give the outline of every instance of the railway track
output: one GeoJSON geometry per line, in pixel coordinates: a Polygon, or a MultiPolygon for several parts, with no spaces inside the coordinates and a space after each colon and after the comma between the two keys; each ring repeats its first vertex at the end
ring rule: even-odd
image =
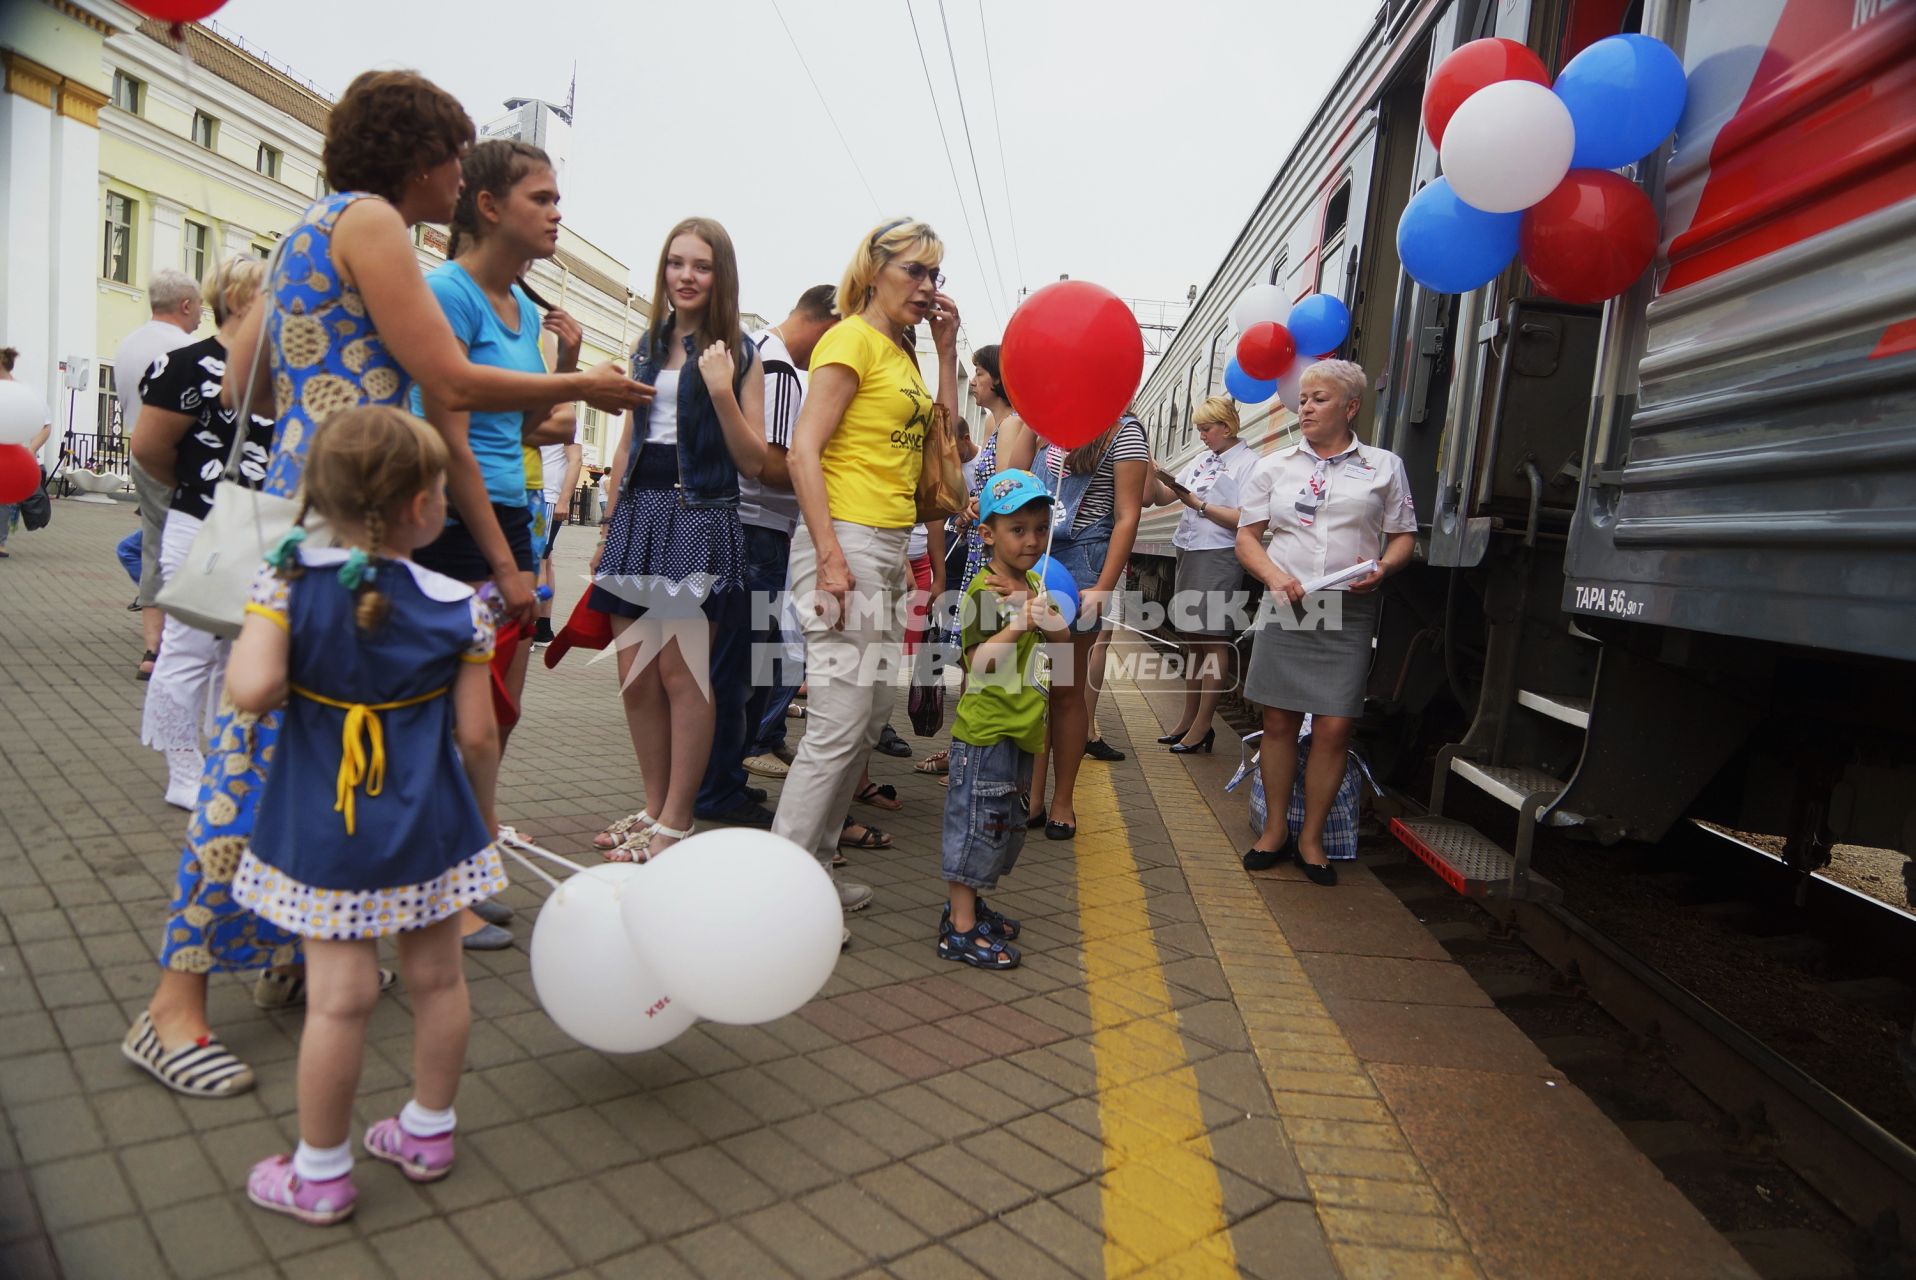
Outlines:
{"type": "MultiPolygon", "coordinates": [[[[1837,1224],[1808,1204],[1771,1214],[1758,1204],[1753,1215],[1764,1224],[1801,1219],[1869,1276],[1916,1275],[1916,1254],[1906,1242],[1916,1223],[1916,1103],[1899,1061],[1916,964],[1916,917],[1823,876],[1801,877],[1768,852],[1711,828],[1685,825],[1656,847],[1604,849],[1558,836],[1538,845],[1537,868],[1566,891],[1562,904],[1438,898],[1434,875],[1411,858],[1379,874],[1419,910],[1454,952],[1522,946],[1550,966],[1550,999],[1588,998],[1621,1029],[1618,1054],[1665,1065],[1719,1111],[1715,1137],[1749,1170],[1774,1160],[1842,1219],[1837,1224]]],[[[1638,1114],[1642,1085],[1618,1090],[1619,1119],[1638,1114]]],[[[1706,1190],[1728,1229],[1751,1215],[1706,1190]]],[[[1497,838],[1500,815],[1487,805],[1469,818],[1497,838]]],[[[1570,1036],[1553,1047],[1590,1054],[1570,1036]]],[[[1549,1035],[1559,1023],[1546,1016],[1533,1021],[1549,1035]]]]}

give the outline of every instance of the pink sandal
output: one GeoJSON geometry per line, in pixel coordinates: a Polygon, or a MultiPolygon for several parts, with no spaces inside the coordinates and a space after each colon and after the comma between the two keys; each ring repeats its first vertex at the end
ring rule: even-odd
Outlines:
{"type": "Polygon", "coordinates": [[[397,1116],[374,1123],[365,1133],[363,1143],[367,1156],[396,1165],[410,1182],[423,1183],[438,1181],[450,1174],[455,1154],[453,1131],[433,1137],[419,1137],[404,1130],[397,1116]]]}
{"type": "Polygon", "coordinates": [[[337,1224],[352,1216],[356,1202],[356,1189],[349,1173],[341,1178],[318,1182],[307,1181],[296,1174],[291,1155],[280,1155],[258,1162],[250,1172],[247,1184],[248,1199],[261,1208],[289,1216],[309,1225],[324,1226],[337,1224]]]}

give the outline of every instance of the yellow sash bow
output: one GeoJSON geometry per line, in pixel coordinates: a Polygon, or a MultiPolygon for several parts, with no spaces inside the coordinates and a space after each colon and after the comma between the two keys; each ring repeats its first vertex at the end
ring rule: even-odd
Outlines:
{"type": "Polygon", "coordinates": [[[369,797],[382,791],[385,760],[382,724],[378,713],[422,704],[446,694],[450,685],[407,699],[377,704],[358,703],[336,700],[294,684],[290,692],[320,704],[346,711],[342,731],[342,757],[337,777],[335,811],[343,813],[348,836],[354,834],[354,794],[362,785],[369,797]]]}

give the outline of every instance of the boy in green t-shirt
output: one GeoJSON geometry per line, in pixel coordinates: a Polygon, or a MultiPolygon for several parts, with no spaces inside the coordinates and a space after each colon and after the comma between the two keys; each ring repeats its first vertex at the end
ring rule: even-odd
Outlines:
{"type": "Polygon", "coordinates": [[[968,674],[966,690],[958,704],[948,767],[949,781],[943,831],[943,872],[950,894],[936,945],[940,957],[988,969],[1010,969],[1020,964],[1019,952],[1007,943],[1019,933],[1018,923],[988,908],[978,891],[994,888],[1000,876],[1009,872],[1022,846],[1034,754],[1045,746],[1050,662],[1039,641],[1067,644],[1069,629],[1032,570],[1046,546],[1053,500],[1036,475],[1013,469],[994,475],[979,495],[980,533],[990,561],[965,588],[961,642],[968,674]]]}

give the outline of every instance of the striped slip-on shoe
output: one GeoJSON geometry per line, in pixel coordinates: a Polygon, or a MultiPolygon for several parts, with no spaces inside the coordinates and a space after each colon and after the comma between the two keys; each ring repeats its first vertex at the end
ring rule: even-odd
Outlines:
{"type": "Polygon", "coordinates": [[[251,1089],[255,1084],[253,1070],[229,1051],[216,1036],[208,1036],[169,1052],[164,1049],[148,1012],[144,1011],[123,1040],[122,1050],[125,1057],[174,1091],[193,1098],[227,1098],[251,1089]]]}

